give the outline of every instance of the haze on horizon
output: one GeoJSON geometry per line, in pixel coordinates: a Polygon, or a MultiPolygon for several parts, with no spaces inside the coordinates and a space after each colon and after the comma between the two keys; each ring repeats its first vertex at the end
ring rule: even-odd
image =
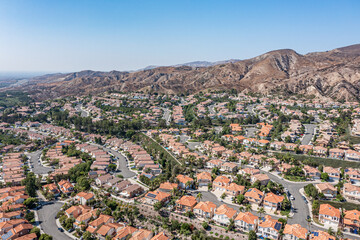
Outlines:
{"type": "Polygon", "coordinates": [[[231,59],[244,59],[253,57],[272,50],[290,48],[302,54],[315,51],[324,51],[359,43],[360,35],[358,28],[360,24],[359,1],[284,1],[215,1],[211,0],[203,1],[102,1],[98,0],[90,1],[81,0],[77,1],[13,0],[0,1],[0,71],[5,72],[23,71],[30,72],[68,72],[88,69],[105,71],[116,70],[122,71],[139,69],[151,65],[171,65],[195,61],[217,61],[231,59]]]}

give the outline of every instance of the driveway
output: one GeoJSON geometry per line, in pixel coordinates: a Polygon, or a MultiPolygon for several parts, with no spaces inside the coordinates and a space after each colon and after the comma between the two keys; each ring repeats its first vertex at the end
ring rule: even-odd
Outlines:
{"type": "Polygon", "coordinates": [[[308,145],[310,143],[314,136],[314,131],[316,127],[316,125],[314,124],[304,124],[305,130],[304,136],[303,137],[301,141],[301,144],[304,145],[308,145]]]}
{"type": "Polygon", "coordinates": [[[63,205],[63,203],[57,202],[47,202],[48,204],[41,207],[42,208],[37,211],[39,217],[40,225],[44,232],[52,236],[54,240],[71,240],[71,238],[67,236],[64,232],[60,232],[57,226],[55,217],[60,210],[63,205]]]}
{"type": "Polygon", "coordinates": [[[40,157],[42,153],[42,150],[37,150],[39,151],[32,152],[27,154],[27,155],[30,159],[31,165],[34,166],[30,169],[36,174],[48,174],[48,173],[53,171],[53,169],[52,168],[43,166],[39,161],[40,157]]]}

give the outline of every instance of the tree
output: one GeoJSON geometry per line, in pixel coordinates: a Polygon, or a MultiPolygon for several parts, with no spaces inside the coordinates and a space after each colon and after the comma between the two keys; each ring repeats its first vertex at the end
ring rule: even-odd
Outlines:
{"type": "Polygon", "coordinates": [[[42,233],[39,239],[40,240],[52,240],[53,238],[53,237],[49,235],[44,233],[43,235],[42,233]]]}
{"type": "Polygon", "coordinates": [[[41,230],[37,227],[35,227],[31,229],[30,233],[35,233],[37,236],[39,238],[41,234],[40,231],[41,230]]]}
{"type": "Polygon", "coordinates": [[[260,213],[260,217],[261,219],[261,215],[265,213],[265,211],[263,207],[260,207],[258,210],[259,215],[260,213]]]}
{"type": "Polygon", "coordinates": [[[322,174],[321,172],[321,179],[324,181],[328,181],[329,180],[329,176],[328,173],[323,172],[322,174]]]}
{"type": "Polygon", "coordinates": [[[238,204],[242,204],[245,199],[244,195],[243,194],[239,194],[237,197],[237,202],[238,204]]]}
{"type": "Polygon", "coordinates": [[[252,209],[252,208],[251,204],[247,204],[245,208],[245,211],[248,212],[252,209]]]}
{"type": "Polygon", "coordinates": [[[250,230],[252,231],[249,231],[248,236],[248,240],[256,240],[257,238],[256,232],[254,230],[250,230]]]}
{"type": "Polygon", "coordinates": [[[201,192],[199,192],[196,197],[197,200],[198,198],[198,201],[202,201],[201,200],[203,196],[201,192]]]}
{"type": "Polygon", "coordinates": [[[202,224],[202,226],[205,230],[208,229],[209,225],[208,223],[204,221],[202,224]]]}
{"type": "Polygon", "coordinates": [[[220,198],[223,199],[225,199],[226,195],[225,191],[221,196],[220,198]]]}
{"type": "Polygon", "coordinates": [[[32,172],[31,172],[27,174],[26,178],[22,181],[22,185],[25,185],[25,189],[29,196],[34,197],[36,197],[36,192],[37,188],[36,183],[36,177],[34,173],[32,172]]]}
{"type": "Polygon", "coordinates": [[[37,203],[38,203],[38,199],[36,198],[30,198],[26,199],[23,203],[27,208],[31,209],[35,207],[36,207],[37,203]]]}
{"type": "Polygon", "coordinates": [[[163,206],[163,203],[160,201],[156,202],[153,206],[155,211],[160,211],[163,206]]]}

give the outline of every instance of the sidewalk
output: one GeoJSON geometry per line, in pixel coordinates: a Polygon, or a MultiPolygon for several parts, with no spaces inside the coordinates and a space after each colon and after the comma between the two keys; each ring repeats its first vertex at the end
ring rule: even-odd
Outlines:
{"type": "MultiPolygon", "coordinates": [[[[62,233],[64,233],[69,237],[76,240],[77,239],[79,238],[77,238],[70,233],[68,232],[64,229],[64,232],[62,233]]],[[[58,218],[57,220],[56,218],[56,224],[58,228],[62,228],[63,230],[63,228],[60,223],[58,218]]]]}

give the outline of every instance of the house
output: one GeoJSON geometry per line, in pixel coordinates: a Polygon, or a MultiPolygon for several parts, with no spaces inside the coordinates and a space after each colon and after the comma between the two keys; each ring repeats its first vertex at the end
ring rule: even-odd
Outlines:
{"type": "Polygon", "coordinates": [[[319,221],[324,224],[332,224],[337,226],[339,224],[340,218],[340,210],[328,204],[322,204],[320,205],[319,214],[319,221]]]}
{"type": "Polygon", "coordinates": [[[338,168],[334,168],[326,166],[323,167],[323,172],[328,174],[330,181],[337,182],[340,180],[340,169],[338,168]]]}
{"type": "Polygon", "coordinates": [[[216,207],[216,205],[212,202],[208,201],[204,202],[200,201],[194,208],[193,211],[196,216],[209,219],[213,218],[216,207]]]}
{"type": "Polygon", "coordinates": [[[86,231],[88,231],[93,234],[98,230],[102,225],[110,223],[114,223],[114,219],[113,217],[108,215],[100,214],[98,218],[94,220],[89,223],[87,228],[86,231]]]}
{"type": "Polygon", "coordinates": [[[270,192],[266,194],[263,201],[264,208],[269,209],[267,210],[275,211],[281,208],[281,205],[284,199],[284,196],[273,194],[275,193],[270,192]]]}
{"type": "Polygon", "coordinates": [[[283,240],[292,240],[307,239],[308,230],[300,225],[301,224],[286,224],[283,233],[283,240]]]}
{"type": "Polygon", "coordinates": [[[343,219],[344,228],[350,232],[353,233],[358,234],[359,229],[360,225],[360,211],[358,210],[348,210],[350,211],[345,211],[345,213],[343,219]]]}
{"type": "Polygon", "coordinates": [[[213,182],[213,190],[226,191],[226,189],[229,185],[231,181],[229,178],[223,175],[219,176],[217,176],[215,180],[213,182]]]}
{"type": "Polygon", "coordinates": [[[93,193],[81,192],[77,194],[74,198],[74,199],[82,205],[86,205],[89,201],[94,199],[95,197],[93,193]]]}
{"type": "Polygon", "coordinates": [[[59,182],[58,183],[61,193],[62,191],[65,194],[69,194],[73,192],[74,190],[74,186],[67,180],[62,180],[59,182]]]}
{"type": "Polygon", "coordinates": [[[244,196],[247,201],[253,204],[257,204],[257,205],[261,204],[262,201],[264,196],[263,192],[255,188],[252,188],[248,189],[244,196]]]}
{"type": "Polygon", "coordinates": [[[237,216],[234,221],[236,227],[240,228],[241,230],[246,231],[256,230],[256,227],[259,221],[259,217],[256,216],[250,212],[240,212],[237,216]]]}
{"type": "Polygon", "coordinates": [[[74,224],[74,228],[80,228],[84,226],[85,227],[91,219],[95,218],[97,214],[97,209],[89,210],[87,209],[86,211],[82,212],[82,214],[78,216],[75,220],[74,224]]]}
{"type": "Polygon", "coordinates": [[[171,199],[171,194],[170,194],[166,192],[162,192],[158,190],[154,191],[152,191],[148,192],[145,196],[145,200],[148,204],[153,205],[158,202],[165,204],[171,199]]]}
{"type": "Polygon", "coordinates": [[[209,182],[210,184],[212,180],[211,173],[207,172],[201,172],[196,175],[197,181],[199,187],[206,186],[208,186],[209,182]]]}
{"type": "Polygon", "coordinates": [[[307,177],[313,180],[319,180],[321,175],[320,171],[317,169],[313,167],[306,165],[305,165],[303,169],[304,172],[306,177],[307,177]]]}
{"type": "Polygon", "coordinates": [[[343,194],[346,199],[356,201],[360,201],[360,187],[358,186],[356,186],[350,183],[345,183],[344,186],[343,194]]]}
{"type": "Polygon", "coordinates": [[[178,185],[177,183],[163,182],[165,183],[161,183],[159,187],[159,190],[165,192],[170,192],[174,189],[178,189],[178,185]]]}
{"type": "Polygon", "coordinates": [[[352,150],[346,150],[345,155],[345,160],[354,161],[360,161],[360,152],[359,152],[352,150]]]}
{"type": "Polygon", "coordinates": [[[123,228],[118,231],[116,235],[113,239],[116,240],[124,240],[129,239],[129,238],[132,234],[138,230],[138,229],[135,228],[130,226],[127,226],[123,228]]]}
{"type": "Polygon", "coordinates": [[[332,184],[328,183],[320,183],[315,185],[319,192],[323,193],[326,198],[335,198],[337,194],[337,190],[332,184]]]}
{"type": "Polygon", "coordinates": [[[183,189],[187,189],[191,188],[192,184],[193,186],[194,180],[192,178],[184,175],[179,174],[176,178],[179,182],[179,187],[183,189]]]}
{"type": "Polygon", "coordinates": [[[309,240],[336,240],[336,237],[335,237],[331,235],[327,232],[319,230],[315,230],[317,231],[312,231],[309,237],[309,240]]]}
{"type": "Polygon", "coordinates": [[[192,212],[194,207],[196,206],[197,202],[196,198],[192,196],[188,196],[186,195],[177,200],[175,204],[176,204],[177,211],[178,210],[182,212],[186,212],[190,211],[192,212]]]}
{"type": "Polygon", "coordinates": [[[238,165],[236,163],[230,162],[226,162],[221,165],[221,170],[224,171],[231,173],[235,173],[237,171],[238,165]]]}
{"type": "Polygon", "coordinates": [[[42,187],[43,191],[48,191],[50,192],[56,197],[60,195],[60,191],[57,186],[56,184],[52,183],[48,184],[47,184],[42,187]]]}
{"type": "Polygon", "coordinates": [[[333,148],[329,150],[329,156],[330,158],[343,159],[344,155],[345,155],[345,151],[342,149],[337,148],[333,148]]]}
{"type": "Polygon", "coordinates": [[[230,207],[225,204],[223,204],[217,208],[214,214],[213,220],[219,224],[222,225],[226,225],[226,226],[230,223],[230,219],[234,219],[236,214],[236,210],[230,207]]]}
{"type": "Polygon", "coordinates": [[[109,174],[104,174],[106,175],[99,176],[95,181],[95,183],[99,186],[103,185],[105,184],[113,178],[113,176],[109,174]]]}
{"type": "Polygon", "coordinates": [[[229,186],[226,187],[226,193],[227,195],[235,197],[240,194],[244,194],[245,188],[245,186],[242,186],[235,183],[230,183],[229,186]]]}
{"type": "Polygon", "coordinates": [[[251,176],[253,175],[260,174],[260,170],[259,169],[251,168],[245,168],[240,170],[239,169],[239,173],[243,175],[247,175],[251,176]]]}
{"type": "Polygon", "coordinates": [[[261,185],[267,185],[270,180],[270,178],[265,174],[255,174],[257,175],[252,175],[251,178],[251,182],[254,183],[257,181],[259,181],[261,185]]]}
{"type": "Polygon", "coordinates": [[[214,159],[212,160],[211,160],[206,163],[206,167],[211,169],[213,168],[217,168],[221,169],[220,168],[223,163],[224,162],[218,159],[214,159]]]}
{"type": "Polygon", "coordinates": [[[132,236],[129,240],[150,240],[152,238],[153,234],[151,231],[144,229],[140,229],[135,232],[134,232],[132,236]]]}
{"type": "Polygon", "coordinates": [[[358,170],[350,168],[349,168],[345,170],[345,174],[348,175],[349,180],[350,178],[351,183],[356,184],[360,184],[360,172],[358,170]]]}
{"type": "Polygon", "coordinates": [[[134,185],[131,185],[123,190],[120,194],[122,196],[127,198],[131,198],[137,196],[145,191],[144,190],[141,186],[140,186],[136,184],[132,184],[134,185]]]}
{"type": "Polygon", "coordinates": [[[282,227],[282,223],[277,220],[273,219],[271,216],[267,215],[263,218],[262,218],[258,226],[258,230],[257,234],[259,237],[273,239],[278,239],[279,235],[279,231],[280,231],[282,227]]]}
{"type": "Polygon", "coordinates": [[[69,218],[74,217],[72,218],[76,218],[82,214],[89,211],[90,209],[91,208],[83,205],[74,205],[76,206],[72,206],[65,211],[66,216],[69,218]]]}
{"type": "Polygon", "coordinates": [[[170,238],[166,236],[167,235],[163,232],[161,232],[159,233],[150,239],[153,240],[169,240],[170,238]]]}

